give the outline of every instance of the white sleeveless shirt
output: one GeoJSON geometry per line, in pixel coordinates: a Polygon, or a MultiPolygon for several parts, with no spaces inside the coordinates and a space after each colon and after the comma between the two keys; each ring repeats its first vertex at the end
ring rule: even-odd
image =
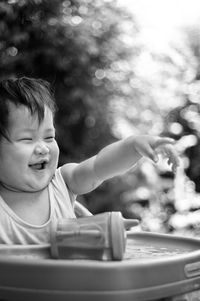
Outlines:
{"type": "Polygon", "coordinates": [[[28,223],[15,214],[15,212],[6,204],[0,195],[0,244],[44,244],[50,242],[50,234],[51,224],[57,220],[63,218],[75,218],[74,205],[76,197],[67,187],[61,174],[60,167],[56,171],[54,176],[48,187],[49,191],[50,207],[50,216],[48,221],[42,225],[33,225],[28,223]]]}

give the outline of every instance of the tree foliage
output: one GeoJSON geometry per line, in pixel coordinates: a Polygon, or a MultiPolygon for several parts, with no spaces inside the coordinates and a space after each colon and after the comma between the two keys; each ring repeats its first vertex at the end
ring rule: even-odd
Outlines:
{"type": "MultiPolygon", "coordinates": [[[[200,227],[199,228],[200,205],[199,200],[200,194],[200,185],[199,183],[200,177],[200,104],[199,99],[200,95],[199,82],[200,66],[199,62],[200,54],[200,46],[199,25],[183,29],[184,38],[182,44],[178,47],[174,47],[175,56],[165,56],[165,61],[168,61],[168,68],[171,64],[176,71],[175,72],[178,85],[174,95],[174,101],[175,105],[169,110],[164,121],[165,127],[163,130],[163,134],[173,137],[178,141],[177,148],[181,157],[182,166],[180,171],[175,180],[175,187],[170,190],[168,194],[173,196],[171,203],[173,211],[170,211],[168,226],[171,225],[171,231],[191,235],[199,235],[200,227]]],[[[173,74],[169,72],[168,77],[173,78],[173,74]]]]}
{"type": "Polygon", "coordinates": [[[185,66],[184,70],[181,70],[182,80],[183,85],[181,86],[184,88],[181,92],[182,102],[176,107],[170,111],[166,119],[166,132],[173,137],[178,140],[188,137],[190,139],[185,140],[185,146],[183,150],[183,155],[188,159],[185,168],[186,174],[195,184],[195,188],[197,192],[200,192],[200,181],[199,183],[200,175],[200,106],[199,99],[200,93],[199,84],[200,64],[199,66],[200,50],[200,40],[199,31],[196,27],[185,28],[185,47],[186,51],[181,53],[182,58],[185,62],[185,66]],[[189,77],[185,75],[188,70],[190,75],[189,77]],[[188,52],[187,49],[189,50],[189,57],[185,54],[188,52]]]}

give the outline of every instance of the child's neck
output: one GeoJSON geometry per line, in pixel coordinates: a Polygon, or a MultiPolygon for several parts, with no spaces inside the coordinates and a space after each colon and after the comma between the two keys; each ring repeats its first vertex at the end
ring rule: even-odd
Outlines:
{"type": "Polygon", "coordinates": [[[0,184],[0,194],[3,199],[5,202],[15,213],[17,215],[26,222],[37,225],[41,225],[45,223],[49,219],[50,213],[50,206],[48,189],[47,187],[44,189],[39,191],[31,192],[15,191],[8,188],[0,184]]]}

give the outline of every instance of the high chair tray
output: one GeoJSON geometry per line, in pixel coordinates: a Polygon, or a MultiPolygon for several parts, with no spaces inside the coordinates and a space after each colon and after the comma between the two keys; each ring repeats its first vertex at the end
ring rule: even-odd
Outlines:
{"type": "Polygon", "coordinates": [[[196,238],[187,238],[176,236],[142,232],[129,232],[127,238],[127,244],[125,256],[123,261],[68,260],[59,260],[51,259],[49,245],[36,246],[38,245],[25,246],[15,245],[10,246],[6,245],[0,245],[0,299],[6,300],[35,301],[45,300],[52,301],[125,301],[154,300],[186,293],[192,292],[200,289],[200,240],[196,238]]]}

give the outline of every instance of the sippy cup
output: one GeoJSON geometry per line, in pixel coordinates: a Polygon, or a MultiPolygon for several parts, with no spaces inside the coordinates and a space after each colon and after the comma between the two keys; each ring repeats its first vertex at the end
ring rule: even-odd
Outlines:
{"type": "Polygon", "coordinates": [[[126,243],[126,230],[134,226],[138,225],[138,221],[134,219],[124,219],[120,212],[107,212],[92,216],[82,217],[77,219],[73,218],[67,219],[62,219],[52,226],[51,237],[51,253],[53,258],[68,259],[84,259],[107,260],[122,260],[125,251],[126,243]]]}

